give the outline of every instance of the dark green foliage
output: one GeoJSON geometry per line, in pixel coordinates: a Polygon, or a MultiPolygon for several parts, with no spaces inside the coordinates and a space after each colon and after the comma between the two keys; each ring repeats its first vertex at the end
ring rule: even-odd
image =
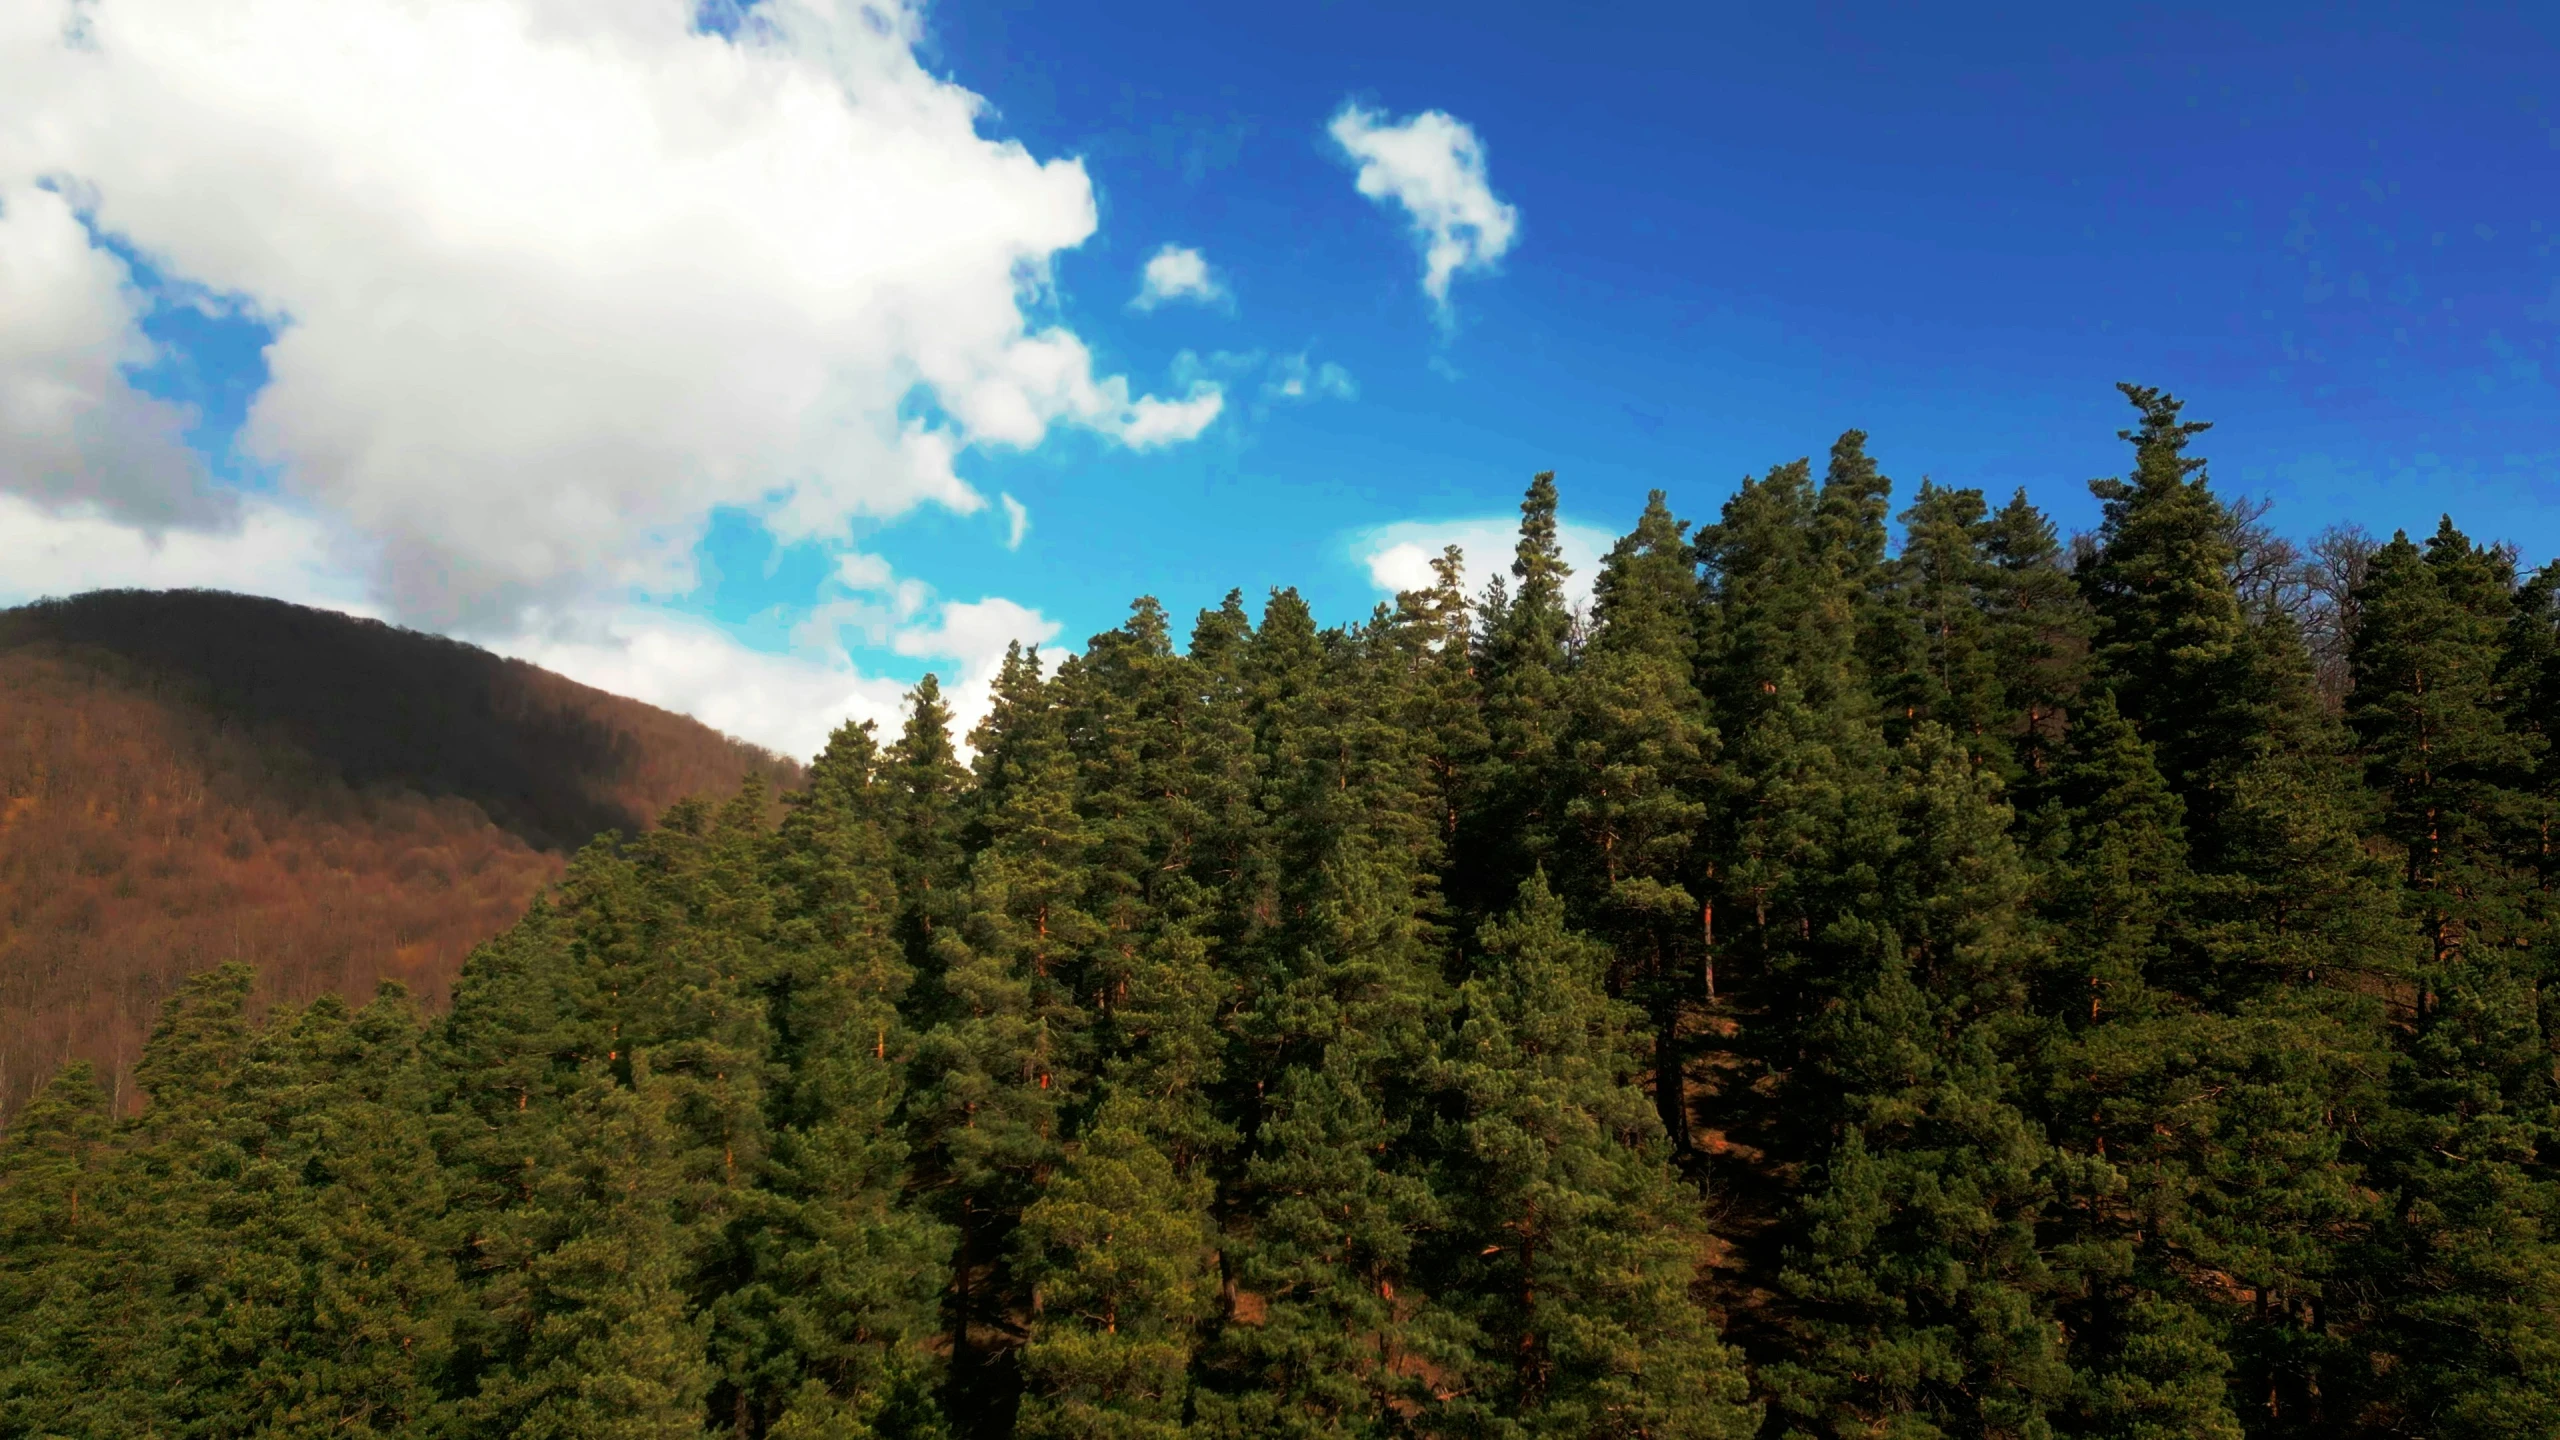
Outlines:
{"type": "Polygon", "coordinates": [[[525,1166],[524,1194],[492,1224],[482,1244],[493,1272],[479,1294],[491,1322],[511,1343],[504,1359],[462,1406],[471,1429],[555,1440],[592,1434],[652,1440],[697,1432],[714,1375],[704,1344],[707,1326],[686,1302],[686,1246],[677,1218],[684,1183],[681,1133],[670,1120],[673,1098],[642,1057],[629,1064],[627,1083],[605,1065],[594,1066],[525,1166]]]}
{"type": "Polygon", "coordinates": [[[2058,1305],[2079,1377],[2074,1408],[2087,1433],[2126,1437],[2237,1436],[2224,1384],[2231,1365],[2218,1327],[2180,1291],[2183,1267],[2176,1229],[2195,1188],[2186,1149],[2213,1127],[2210,1082],[2198,1072],[2217,1043],[2212,1020],[2165,985],[2183,938],[2176,919],[2191,887],[2181,809],[2155,765],[2153,753],[2103,690],[2089,699],[2059,757],[2048,789],[2051,856],[2039,909],[2050,921],[2056,954],[2038,975],[2037,1010],[2047,1021],[2031,1094],[2055,1149],[2055,1193],[2045,1226],[2049,1253],[2068,1286],[2058,1305]]]}
{"type": "Polygon", "coordinates": [[[2152,387],[2120,386],[2142,416],[2141,426],[2119,434],[2134,444],[2136,465],[2132,478],[2092,481],[2091,490],[2104,504],[2104,521],[2095,555],[2077,573],[2095,621],[2094,667],[2127,716],[2159,752],[2161,771],[2205,832],[2228,802],[2232,772],[2263,744],[2265,684],[2253,665],[2253,648],[2230,573],[2237,559],[2228,540],[2224,509],[2203,478],[2204,460],[2187,455],[2188,443],[2211,425],[2180,419],[2182,403],[2152,387]]]}
{"type": "Polygon", "coordinates": [[[1215,1233],[1207,1213],[1206,1174],[1182,1175],[1144,1129],[1141,1104],[1108,1103],[1085,1132],[1068,1161],[1021,1218],[1018,1265],[1031,1286],[1033,1318],[1023,1358],[1028,1390],[1019,1433],[1070,1440],[1092,1437],[1173,1437],[1183,1433],[1195,1332],[1212,1311],[1217,1292],[1215,1233]]]}
{"type": "Polygon", "coordinates": [[[1996,781],[1943,726],[1926,723],[1896,753],[1893,780],[1901,842],[1885,865],[1874,909],[1873,960],[1814,1028],[1815,1051],[1840,1133],[1804,1203],[1786,1287],[1804,1303],[1805,1359],[1770,1371],[1782,1407],[1812,1434],[1956,1434],[2021,1437],[2050,1435],[2047,1415],[2070,1385],[2051,1313],[2056,1280],[2036,1241],[2053,1169],[2049,1142],[2016,1102],[2010,1056],[2026,1028],[2026,979],[2042,967],[2041,939],[2023,920],[2028,874],[2012,842],[1996,781]]]}
{"type": "Polygon", "coordinates": [[[2412,987],[2415,1015],[2394,1076],[2394,1101],[2377,1170],[2393,1201],[2375,1242],[2377,1342],[2394,1360],[2383,1387],[2393,1409],[2438,1434],[2481,1437],[2548,1434],[2560,1402],[2560,1198],[2549,1163],[2556,1101],[2543,996],[2551,972],[2544,884],[2548,792],[2537,783],[2547,741],[2532,703],[2548,672],[2546,591],[2517,587],[2507,557],[2474,545],[2446,520],[2421,550],[2402,535],[2375,553],[2359,592],[2349,708],[2426,953],[2412,987]]]}
{"type": "Polygon", "coordinates": [[[1835,454],[1836,482],[1816,491],[1806,461],[1783,465],[1743,485],[1698,540],[1709,602],[1702,607],[1698,676],[1722,744],[1699,842],[1710,995],[1724,982],[1768,1015],[1754,1044],[1762,1063],[1790,1071],[1801,1057],[1805,1027],[1825,997],[1835,994],[1870,952],[1856,912],[1876,883],[1876,866],[1891,843],[1883,738],[1868,677],[1857,663],[1859,623],[1882,542],[1882,503],[1868,490],[1873,474],[1851,432],[1835,454]]]}
{"type": "Polygon", "coordinates": [[[1566,742],[1568,645],[1573,623],[1563,589],[1570,574],[1557,537],[1558,494],[1552,471],[1536,475],[1522,501],[1519,538],[1507,586],[1498,580],[1488,592],[1476,659],[1488,749],[1479,786],[1477,823],[1466,828],[1469,868],[1482,872],[1490,889],[1508,891],[1504,878],[1522,875],[1556,843],[1563,818],[1558,812],[1560,747],[1566,742]]]}
{"type": "Polygon", "coordinates": [[[910,1153],[897,1128],[913,1044],[896,1008],[911,979],[895,936],[899,910],[875,746],[868,727],[846,725],[817,759],[771,853],[775,962],[768,985],[775,1067],[768,1112],[774,1126],[760,1184],[747,1195],[726,1243],[734,1288],[715,1302],[715,1350],[729,1371],[733,1413],[773,1417],[777,1434],[827,1435],[894,1424],[929,1393],[935,1369],[929,1350],[950,1248],[949,1232],[902,1203],[910,1153]]]}
{"type": "Polygon", "coordinates": [[[899,931],[909,962],[921,980],[907,1009],[910,1014],[930,1020],[942,1018],[947,1001],[940,986],[943,965],[935,947],[957,926],[965,902],[964,804],[970,776],[958,759],[950,731],[950,713],[941,696],[937,678],[929,672],[910,696],[907,725],[879,768],[884,818],[901,905],[899,931]]]}
{"type": "Polygon", "coordinates": [[[1911,507],[1901,513],[1905,541],[1888,574],[1890,604],[1880,607],[1867,638],[1887,735],[1898,739],[1922,720],[1937,720],[2014,783],[2042,775],[2076,679],[2076,652],[2084,624],[2049,523],[2019,493],[1995,514],[1979,490],[1944,488],[1924,480],[1911,507]]]}
{"type": "Polygon", "coordinates": [[[1450,1379],[1488,1432],[1503,1435],[1742,1437],[1757,1427],[1738,1358],[1724,1346],[1692,1292],[1704,1259],[1706,1228],[1667,1161],[1660,1123],[1630,1082],[1643,1065],[1642,1014],[1606,994],[1607,948],[1575,934],[1541,873],[1525,884],[1512,914],[1483,928],[1478,973],[1462,988],[1440,1078],[1452,1095],[1443,1182],[1452,1196],[1444,1287],[1462,1312],[1472,1353],[1450,1379]]]}
{"type": "Polygon", "coordinates": [[[2529,575],[2451,526],[2380,548],[2305,645],[2250,509],[2214,494],[2176,399],[2132,385],[2134,464],[2073,564],[2028,501],[1925,481],[1900,513],[1862,432],[1745,482],[1693,533],[1658,491],[1601,565],[1587,614],[1569,607],[1555,477],[1532,481],[1508,574],[1471,603],[1453,550],[1426,587],[1332,629],[1291,589],[1201,612],[1182,646],[1154,599],[1059,663],[1016,648],[964,750],[936,680],[918,685],[896,740],[842,727],[773,823],[760,783],[585,849],[553,892],[473,955],[444,1016],[422,1020],[402,995],[271,1008],[245,964],[203,974],[170,996],[123,1115],[75,1065],[27,1105],[0,1145],[0,1434],[979,1440],[1620,1440],[1624,1437],[2553,1437],[2560,1434],[2560,1239],[2552,891],[2560,804],[2560,568],[2529,575]]]}
{"type": "Polygon", "coordinates": [[[1622,963],[1613,979],[1652,1016],[1654,1080],[1658,1112],[1676,1150],[1689,1148],[1688,1103],[1678,1019],[1681,1003],[1703,980],[1704,911],[1689,885],[1715,738],[1694,680],[1695,618],[1701,593],[1684,523],[1673,520],[1661,492],[1655,491],[1637,527],[1612,550],[1595,588],[1595,632],[1577,669],[1561,811],[1573,843],[1556,861],[1590,926],[1611,940],[1622,963]]]}
{"type": "Polygon", "coordinates": [[[241,1011],[251,980],[245,967],[229,967],[194,981],[169,1003],[144,1072],[173,1102],[109,1145],[77,1071],[60,1079],[10,1141],[8,1223],[33,1243],[24,1325],[12,1324],[2,1395],[24,1433],[409,1434],[440,1422],[460,1286],[439,1248],[443,1185],[426,1131],[416,1016],[395,986],[358,1013],[331,997],[253,1029],[241,1011]]]}
{"type": "Polygon", "coordinates": [[[951,1336],[950,1406],[972,1434],[1005,1427],[1020,1384],[1014,1357],[1028,1295],[1009,1261],[1019,1216],[1063,1158],[1072,1098],[1087,1075],[1085,984],[1106,929],[1084,906],[1091,835],[1075,808],[1075,769],[1052,688],[1042,682],[1036,655],[1017,655],[1002,677],[991,716],[978,735],[988,772],[976,825],[986,837],[970,866],[964,902],[933,940],[947,1015],[921,1038],[911,1127],[935,1210],[956,1232],[953,1284],[946,1306],[951,1336]]]}

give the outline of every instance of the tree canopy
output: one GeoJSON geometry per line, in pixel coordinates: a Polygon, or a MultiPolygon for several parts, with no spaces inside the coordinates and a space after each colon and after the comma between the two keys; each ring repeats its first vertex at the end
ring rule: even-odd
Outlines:
{"type": "Polygon", "coordinates": [[[2093,484],[2103,524],[2068,547],[2029,501],[1924,480],[1901,511],[1863,432],[1749,478],[1698,522],[1656,490],[1576,606],[1551,473],[1530,482],[1510,563],[1474,596],[1453,550],[1427,587],[1330,629],[1289,589],[1202,611],[1185,642],[1153,599],[1067,657],[1016,648],[965,746],[934,676],[916,687],[897,735],[846,724],[777,809],[759,779],[588,847],[519,922],[480,945],[439,1015],[398,989],[253,1013],[249,965],[201,973],[168,1000],[125,1102],[68,1065],[0,1137],[0,1435],[1466,1440],[2560,1436],[2560,1094],[2553,1019],[2560,576],[2442,522],[2368,547],[2310,621],[2265,599],[2258,513],[2216,493],[2179,400],[2130,385],[2130,473],[2093,484]]]}

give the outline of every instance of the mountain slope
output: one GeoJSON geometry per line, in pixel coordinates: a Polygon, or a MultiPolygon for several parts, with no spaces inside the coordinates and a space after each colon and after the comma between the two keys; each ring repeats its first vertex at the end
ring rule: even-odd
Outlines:
{"type": "Polygon", "coordinates": [[[226,593],[110,591],[0,612],[0,1114],[7,1114],[64,1058],[88,1057],[118,1086],[162,1000],[184,976],[234,958],[254,961],[272,998],[300,999],[328,989],[362,995],[380,978],[398,978],[436,1003],[470,945],[508,925],[578,845],[603,830],[638,828],[683,795],[728,793],[751,771],[778,788],[797,781],[797,766],[689,720],[454,641],[324,611],[226,593]]]}

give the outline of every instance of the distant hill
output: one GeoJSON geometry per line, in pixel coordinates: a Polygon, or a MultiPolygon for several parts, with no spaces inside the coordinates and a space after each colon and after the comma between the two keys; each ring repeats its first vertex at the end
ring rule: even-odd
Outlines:
{"type": "Polygon", "coordinates": [[[682,796],[730,793],[752,771],[778,789],[798,783],[798,766],[685,718],[459,642],[331,612],[218,591],[107,591],[0,611],[0,1116],[11,1112],[65,1058],[90,1057],[119,1086],[164,998],[184,976],[237,957],[256,963],[272,999],[302,999],[327,989],[362,996],[381,978],[399,978],[436,1004],[470,946],[510,923],[579,845],[603,830],[640,828],[682,796]]]}

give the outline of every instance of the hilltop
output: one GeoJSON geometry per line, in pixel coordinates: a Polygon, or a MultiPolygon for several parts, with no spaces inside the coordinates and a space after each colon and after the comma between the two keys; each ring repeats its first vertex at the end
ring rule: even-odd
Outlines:
{"type": "Polygon", "coordinates": [[[267,999],[303,1000],[325,991],[365,994],[382,978],[397,978],[437,1005],[470,946],[505,928],[563,868],[567,854],[601,831],[637,831],[686,794],[727,794],[750,772],[779,789],[797,782],[797,765],[677,715],[451,639],[279,601],[212,591],[104,591],[0,612],[0,1115],[12,1111],[64,1059],[89,1058],[117,1090],[163,1001],[186,975],[238,958],[256,962],[267,999]]]}

